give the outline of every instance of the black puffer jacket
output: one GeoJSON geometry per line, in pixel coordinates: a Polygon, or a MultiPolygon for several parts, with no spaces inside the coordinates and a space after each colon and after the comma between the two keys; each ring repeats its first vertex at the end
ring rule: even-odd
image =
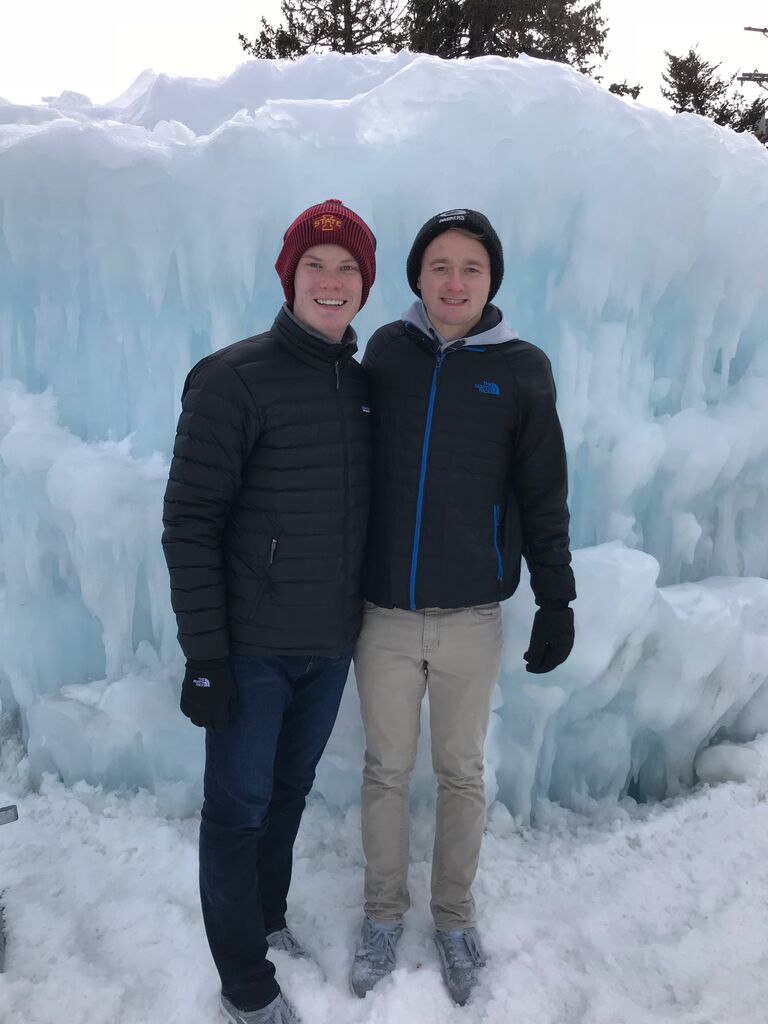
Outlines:
{"type": "Polygon", "coordinates": [[[334,346],[305,331],[283,308],[269,332],[241,341],[200,361],[187,376],[164,507],[163,546],[171,577],[172,602],[179,628],[179,641],[187,659],[211,661],[233,654],[268,655],[311,654],[333,656],[352,649],[361,624],[361,572],[369,498],[370,418],[365,374],[352,358],[356,348],[352,331],[348,343],[334,346]]]}
{"type": "Polygon", "coordinates": [[[380,328],[371,338],[362,360],[369,377],[374,423],[374,475],[364,595],[378,606],[417,609],[427,607],[457,608],[509,598],[519,583],[521,553],[526,558],[537,603],[563,605],[575,597],[568,533],[567,472],[562,433],[555,405],[555,389],[549,360],[541,350],[505,330],[500,312],[491,305],[468,338],[441,351],[439,340],[403,319],[380,328]]]}

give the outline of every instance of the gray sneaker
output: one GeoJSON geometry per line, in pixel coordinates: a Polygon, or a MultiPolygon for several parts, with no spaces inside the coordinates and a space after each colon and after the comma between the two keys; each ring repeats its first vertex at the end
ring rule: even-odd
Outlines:
{"type": "Polygon", "coordinates": [[[226,997],[222,995],[220,1007],[222,1017],[231,1024],[301,1024],[301,1019],[292,1005],[288,1002],[282,992],[273,1001],[261,1009],[250,1011],[241,1010],[234,1006],[226,997]]]}
{"type": "Polygon", "coordinates": [[[403,928],[402,923],[382,923],[374,921],[366,915],[362,927],[361,938],[355,951],[350,976],[350,986],[353,993],[360,998],[364,998],[369,991],[381,980],[393,971],[396,963],[396,946],[402,934],[403,928]]]}
{"type": "Polygon", "coordinates": [[[441,960],[443,976],[449,992],[455,1003],[462,1006],[466,1003],[479,980],[480,970],[487,964],[478,933],[475,927],[449,931],[436,930],[434,938],[441,960]]]}
{"type": "Polygon", "coordinates": [[[269,948],[275,950],[286,952],[291,958],[309,960],[310,958],[307,952],[298,941],[287,926],[279,930],[269,933],[266,937],[269,948]]]}

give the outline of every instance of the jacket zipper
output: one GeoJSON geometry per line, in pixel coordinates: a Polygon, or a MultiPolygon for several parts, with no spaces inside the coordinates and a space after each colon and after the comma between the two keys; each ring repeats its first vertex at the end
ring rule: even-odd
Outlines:
{"type": "Polygon", "coordinates": [[[348,513],[350,500],[349,489],[349,462],[348,441],[343,402],[340,391],[339,359],[334,362],[335,378],[335,387],[336,391],[344,457],[343,468],[343,487],[344,501],[342,525],[342,561],[341,586],[342,608],[344,602],[347,573],[348,513]]]}
{"type": "Polygon", "coordinates": [[[409,608],[414,611],[416,607],[415,595],[420,539],[426,473],[434,407],[441,366],[445,357],[453,352],[485,352],[486,348],[479,346],[463,346],[462,348],[441,350],[436,356],[436,365],[433,375],[428,404],[427,417],[423,442],[417,498],[416,516],[413,541],[409,593],[409,608]]]}
{"type": "Polygon", "coordinates": [[[416,609],[415,596],[415,590],[420,538],[426,470],[434,407],[439,376],[442,363],[446,353],[441,351],[437,356],[430,390],[422,451],[417,497],[416,518],[413,541],[409,594],[409,605],[412,611],[416,609]]]}
{"type": "Polygon", "coordinates": [[[493,518],[494,530],[493,534],[494,546],[497,558],[497,582],[501,582],[503,578],[503,562],[498,539],[498,532],[500,524],[500,506],[494,503],[493,510],[493,518]]]}

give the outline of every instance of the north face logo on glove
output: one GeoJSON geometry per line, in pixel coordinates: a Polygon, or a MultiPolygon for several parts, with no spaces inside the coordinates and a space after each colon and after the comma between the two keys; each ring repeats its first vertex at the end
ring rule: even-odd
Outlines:
{"type": "Polygon", "coordinates": [[[210,680],[206,677],[194,678],[193,682],[195,686],[205,688],[209,688],[211,685],[210,680]]]}

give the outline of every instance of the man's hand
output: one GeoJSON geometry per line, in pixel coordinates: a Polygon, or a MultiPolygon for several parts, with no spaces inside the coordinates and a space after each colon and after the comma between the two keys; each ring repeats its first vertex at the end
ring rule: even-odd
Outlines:
{"type": "Polygon", "coordinates": [[[566,660],[571,651],[574,641],[574,620],[573,611],[569,606],[563,607],[540,607],[535,614],[529,646],[524,655],[526,663],[526,671],[534,673],[547,673],[566,660]]]}
{"type": "Polygon", "coordinates": [[[180,706],[182,713],[190,719],[195,726],[218,730],[224,728],[230,719],[235,692],[235,686],[228,660],[210,662],[200,662],[188,661],[182,687],[180,706]]]}

